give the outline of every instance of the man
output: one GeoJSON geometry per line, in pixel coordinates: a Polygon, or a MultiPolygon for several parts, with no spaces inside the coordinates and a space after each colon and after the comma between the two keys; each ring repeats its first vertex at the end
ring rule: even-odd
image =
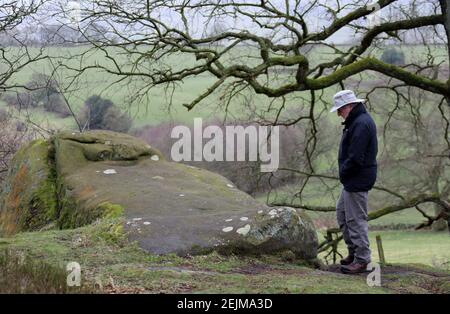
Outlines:
{"type": "Polygon", "coordinates": [[[337,221],[348,249],[348,256],[341,260],[341,272],[351,274],[365,272],[371,260],[371,252],[369,248],[367,215],[368,209],[368,192],[373,186],[376,180],[377,170],[376,156],[378,148],[375,123],[364,107],[364,99],[357,99],[353,91],[349,90],[344,90],[334,95],[334,105],[330,112],[335,112],[344,119],[344,128],[340,145],[338,161],[339,165],[339,178],[343,188],[336,206],[337,221]]]}

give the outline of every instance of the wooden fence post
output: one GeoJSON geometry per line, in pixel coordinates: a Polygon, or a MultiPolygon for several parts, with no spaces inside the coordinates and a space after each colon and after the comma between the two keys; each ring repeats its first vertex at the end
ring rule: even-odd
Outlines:
{"type": "Polygon", "coordinates": [[[381,236],[380,235],[376,235],[376,240],[378,251],[380,265],[384,266],[386,264],[383,247],[382,244],[381,236]]]}

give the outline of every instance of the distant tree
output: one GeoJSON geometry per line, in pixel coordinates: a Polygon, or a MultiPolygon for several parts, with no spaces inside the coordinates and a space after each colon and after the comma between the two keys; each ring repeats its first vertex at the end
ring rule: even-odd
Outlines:
{"type": "Polygon", "coordinates": [[[81,113],[80,122],[88,129],[102,129],[120,132],[128,132],[132,126],[132,121],[128,114],[122,112],[117,108],[116,108],[111,100],[103,98],[97,95],[93,95],[87,99],[81,113]]]}
{"type": "Polygon", "coordinates": [[[31,96],[35,108],[36,106],[42,105],[46,111],[56,113],[62,117],[66,117],[71,114],[66,102],[64,100],[57,80],[45,74],[40,73],[36,73],[32,75],[32,79],[28,82],[27,87],[31,96]]]}
{"type": "Polygon", "coordinates": [[[49,95],[44,99],[43,106],[46,111],[55,113],[56,114],[63,118],[70,116],[71,114],[68,108],[66,103],[59,93],[49,95]]]}
{"type": "Polygon", "coordinates": [[[102,128],[105,129],[112,130],[118,132],[123,132],[125,133],[129,131],[132,125],[132,120],[130,116],[126,113],[121,112],[119,109],[113,106],[109,108],[106,112],[105,116],[103,118],[102,128]]]}
{"type": "Polygon", "coordinates": [[[381,57],[381,61],[393,65],[398,65],[400,66],[405,64],[405,56],[403,52],[394,48],[390,48],[386,50],[385,50],[382,55],[381,57]]]}
{"type": "Polygon", "coordinates": [[[88,128],[93,129],[102,128],[103,119],[108,109],[113,106],[112,100],[104,99],[97,95],[93,95],[88,98],[85,102],[82,114],[82,118],[83,124],[87,124],[88,128]]]}
{"type": "Polygon", "coordinates": [[[19,110],[24,109],[32,108],[37,106],[37,104],[33,99],[30,93],[28,92],[11,92],[3,95],[2,99],[8,106],[13,107],[14,107],[19,110]]]}
{"type": "Polygon", "coordinates": [[[49,45],[68,45],[70,46],[76,44],[80,41],[82,34],[75,28],[68,25],[63,25],[43,24],[39,29],[39,37],[38,41],[42,44],[49,45]]]}

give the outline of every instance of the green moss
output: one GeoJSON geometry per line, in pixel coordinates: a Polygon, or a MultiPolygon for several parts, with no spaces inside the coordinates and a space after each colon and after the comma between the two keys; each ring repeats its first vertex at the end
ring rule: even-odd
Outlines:
{"type": "Polygon", "coordinates": [[[98,209],[102,212],[102,216],[105,218],[118,218],[124,215],[124,209],[121,205],[117,204],[113,204],[109,202],[104,202],[98,205],[98,209]]]}
{"type": "Polygon", "coordinates": [[[63,229],[80,227],[89,224],[93,222],[97,219],[102,217],[101,212],[87,208],[77,200],[73,197],[66,195],[67,192],[63,192],[59,194],[59,198],[60,214],[58,219],[58,223],[59,227],[63,229]]]}
{"type": "Polygon", "coordinates": [[[109,244],[117,245],[122,246],[127,244],[126,234],[124,231],[123,223],[124,223],[123,219],[105,219],[98,222],[98,224],[95,228],[91,229],[92,231],[90,234],[90,239],[96,241],[100,240],[104,241],[109,244]]]}
{"type": "Polygon", "coordinates": [[[54,164],[50,153],[52,149],[51,145],[47,140],[40,139],[31,142],[21,147],[12,160],[9,174],[5,181],[3,192],[1,196],[1,205],[0,211],[3,217],[10,217],[9,221],[3,221],[2,224],[9,224],[8,229],[16,232],[24,230],[35,230],[39,229],[55,220],[58,214],[57,209],[56,186],[55,182],[56,176],[54,169],[54,164]],[[14,220],[17,226],[12,226],[14,220]],[[16,218],[10,219],[15,216],[16,218]]]}
{"type": "Polygon", "coordinates": [[[63,229],[80,227],[91,223],[99,219],[110,219],[123,217],[124,209],[121,205],[108,202],[103,202],[95,206],[90,206],[83,202],[69,195],[71,192],[66,191],[64,185],[61,185],[62,192],[61,190],[59,197],[60,213],[58,221],[59,227],[63,229]]]}

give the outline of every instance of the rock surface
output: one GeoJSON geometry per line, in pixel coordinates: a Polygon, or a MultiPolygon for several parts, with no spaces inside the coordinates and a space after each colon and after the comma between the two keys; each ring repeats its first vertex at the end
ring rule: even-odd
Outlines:
{"type": "Polygon", "coordinates": [[[247,194],[235,188],[232,182],[217,174],[198,168],[168,161],[158,151],[142,141],[129,135],[106,131],[92,131],[84,133],[61,132],[48,141],[35,141],[21,149],[12,162],[12,166],[1,195],[0,212],[0,227],[3,234],[26,230],[39,230],[52,222],[61,228],[72,228],[88,224],[99,218],[123,216],[125,229],[130,239],[137,241],[142,248],[154,254],[176,253],[182,255],[206,252],[214,249],[226,253],[272,253],[290,250],[303,259],[314,259],[317,254],[317,236],[313,225],[305,213],[289,208],[271,208],[258,202],[247,194]]]}

